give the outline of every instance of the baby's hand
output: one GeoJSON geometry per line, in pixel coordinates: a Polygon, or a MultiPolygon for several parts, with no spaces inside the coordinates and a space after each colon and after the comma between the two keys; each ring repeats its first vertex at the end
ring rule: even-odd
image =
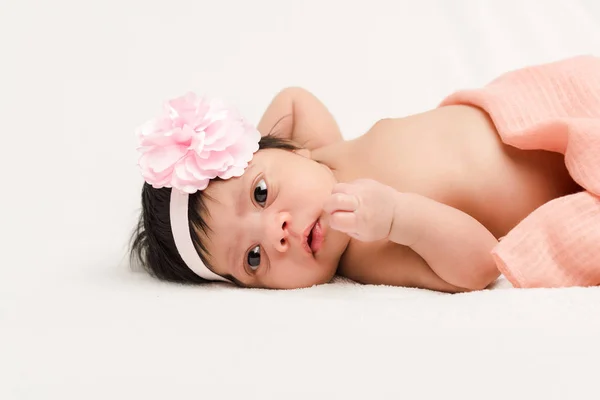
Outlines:
{"type": "Polygon", "coordinates": [[[331,228],[345,233],[352,237],[362,241],[375,241],[388,238],[393,223],[397,194],[396,190],[379,182],[369,179],[361,179],[348,183],[340,183],[335,185],[331,195],[324,205],[324,210],[328,215],[331,228]]]}

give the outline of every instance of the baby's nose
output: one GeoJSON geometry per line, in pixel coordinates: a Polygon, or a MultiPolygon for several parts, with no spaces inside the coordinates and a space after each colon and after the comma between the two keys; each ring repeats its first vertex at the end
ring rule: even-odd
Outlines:
{"type": "Polygon", "coordinates": [[[274,221],[270,225],[269,240],[273,245],[276,251],[282,252],[286,252],[289,248],[290,228],[291,217],[289,213],[285,212],[281,212],[274,216],[274,221]]]}

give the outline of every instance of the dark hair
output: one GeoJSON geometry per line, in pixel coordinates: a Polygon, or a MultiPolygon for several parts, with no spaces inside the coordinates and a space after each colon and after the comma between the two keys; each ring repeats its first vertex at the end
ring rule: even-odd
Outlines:
{"type": "MultiPolygon", "coordinates": [[[[187,267],[181,258],[176,248],[170,226],[170,213],[169,209],[171,189],[167,188],[156,189],[144,182],[141,195],[142,206],[138,223],[132,234],[130,244],[130,260],[132,264],[137,259],[145,270],[153,276],[161,280],[184,283],[202,283],[207,282],[187,267]]],[[[205,194],[197,192],[189,196],[189,207],[188,211],[189,227],[193,243],[201,259],[206,266],[212,269],[206,247],[195,234],[195,230],[199,230],[206,236],[209,231],[206,221],[202,217],[206,215],[205,194]]],[[[299,149],[293,142],[271,135],[261,137],[259,144],[259,151],[265,149],[281,149],[291,151],[299,149]]]]}

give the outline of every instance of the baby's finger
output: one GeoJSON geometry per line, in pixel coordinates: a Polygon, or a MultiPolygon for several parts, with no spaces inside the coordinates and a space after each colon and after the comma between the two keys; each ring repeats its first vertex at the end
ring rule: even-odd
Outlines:
{"type": "Polygon", "coordinates": [[[333,193],[324,204],[324,211],[330,214],[336,211],[355,211],[358,207],[358,200],[356,196],[342,193],[333,193]]]}
{"type": "Polygon", "coordinates": [[[335,184],[332,190],[332,193],[340,193],[351,194],[355,192],[355,190],[354,186],[350,183],[339,183],[335,184]]]}
{"type": "Polygon", "coordinates": [[[356,214],[348,212],[336,212],[331,215],[329,220],[329,224],[331,228],[345,233],[356,233],[356,214]]]}

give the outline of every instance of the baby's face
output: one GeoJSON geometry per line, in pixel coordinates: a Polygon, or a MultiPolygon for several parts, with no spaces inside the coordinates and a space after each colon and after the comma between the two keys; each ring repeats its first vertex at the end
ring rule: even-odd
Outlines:
{"type": "MultiPolygon", "coordinates": [[[[201,238],[206,245],[214,272],[222,276],[230,275],[244,286],[280,289],[300,288],[328,282],[334,276],[341,256],[349,241],[348,236],[328,228],[322,208],[335,183],[335,177],[328,168],[310,159],[307,153],[298,154],[278,149],[265,149],[257,152],[242,177],[211,183],[205,191],[207,195],[205,202],[209,216],[204,217],[210,229],[209,238],[201,238]],[[306,236],[316,221],[319,221],[324,239],[319,249],[314,252],[306,246],[306,236]]],[[[320,236],[314,230],[311,238],[320,236]]],[[[318,246],[315,240],[312,247],[318,246]]]]}

